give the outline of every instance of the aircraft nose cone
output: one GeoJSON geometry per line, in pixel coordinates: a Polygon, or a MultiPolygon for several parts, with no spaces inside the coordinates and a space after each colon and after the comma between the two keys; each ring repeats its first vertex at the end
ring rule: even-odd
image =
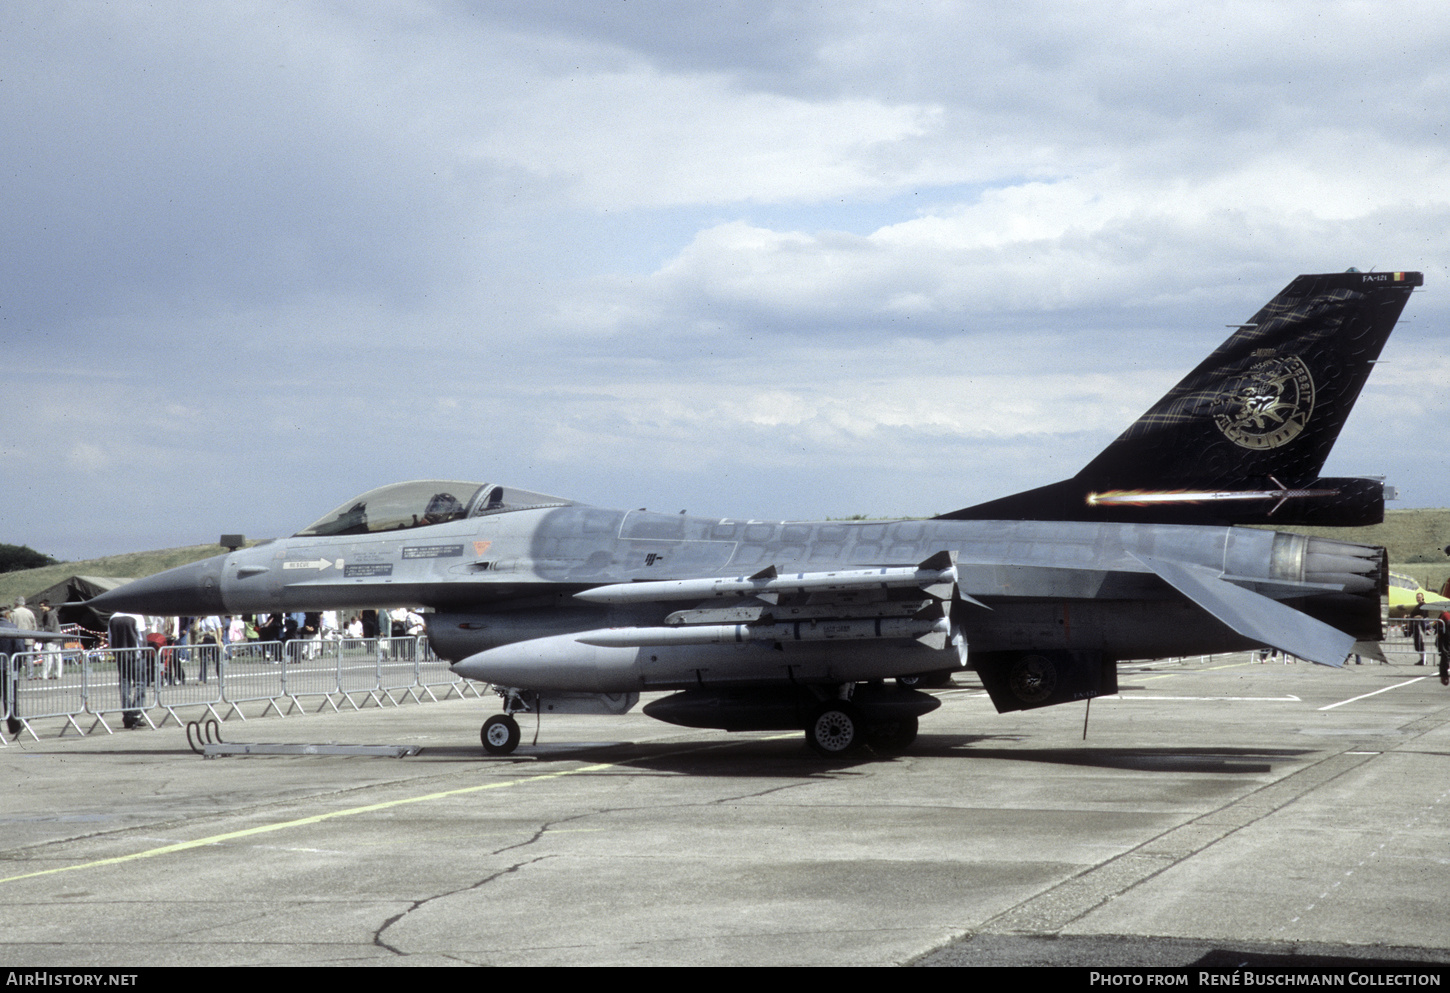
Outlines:
{"type": "Polygon", "coordinates": [[[91,599],[87,604],[103,611],[167,616],[220,614],[225,611],[220,589],[222,569],[226,554],[172,569],[125,584],[91,599]]]}

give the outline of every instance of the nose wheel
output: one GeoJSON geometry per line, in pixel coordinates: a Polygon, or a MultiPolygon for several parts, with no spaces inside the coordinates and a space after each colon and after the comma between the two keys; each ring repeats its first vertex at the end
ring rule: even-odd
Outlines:
{"type": "Polygon", "coordinates": [[[520,740],[520,728],[515,719],[507,714],[498,714],[489,718],[482,727],[480,736],[483,747],[489,754],[505,755],[514,751],[520,740]]]}

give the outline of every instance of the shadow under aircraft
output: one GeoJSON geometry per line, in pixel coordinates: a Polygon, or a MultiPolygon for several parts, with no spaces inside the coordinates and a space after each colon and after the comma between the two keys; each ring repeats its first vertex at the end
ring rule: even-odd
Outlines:
{"type": "Polygon", "coordinates": [[[1376,650],[1387,571],[1383,548],[1233,525],[1361,525],[1382,521],[1386,487],[1377,479],[1320,477],[1326,457],[1421,274],[1349,272],[1298,276],[1073,478],[927,520],[780,522],[611,510],[500,484],[431,480],[390,485],[352,498],[298,534],[137,580],[90,601],[104,610],[183,615],[423,606],[432,649],[460,676],[494,685],[504,704],[480,732],[487,752],[510,753],[520,741],[515,713],[624,713],[644,691],[673,691],[643,708],[648,716],[679,725],[728,730],[802,730],[816,752],[841,757],[863,748],[884,756],[907,749],[938,699],[910,685],[921,677],[973,668],[1000,712],[1033,709],[1117,692],[1117,662],[1268,647],[1329,666],[1376,650]]]}

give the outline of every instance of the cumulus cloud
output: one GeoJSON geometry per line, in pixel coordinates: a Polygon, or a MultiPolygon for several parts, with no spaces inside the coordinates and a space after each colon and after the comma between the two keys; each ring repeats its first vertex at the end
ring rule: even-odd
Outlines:
{"type": "MultiPolygon", "coordinates": [[[[986,191],[979,199],[882,227],[868,235],[774,230],[735,220],[706,229],[650,279],[662,310],[715,304],[725,313],[788,315],[820,322],[919,315],[919,330],[957,331],[964,316],[1116,305],[1137,308],[1196,295],[1222,281],[1250,275],[1263,293],[1285,273],[1262,270],[1265,257],[1300,258],[1332,270],[1354,262],[1364,267],[1403,266],[1406,226],[1421,234],[1412,263],[1428,249],[1440,258],[1450,255],[1450,238],[1442,222],[1450,216],[1450,192],[1433,202],[1433,191],[1450,191],[1450,162],[1423,163],[1411,186],[1427,203],[1415,214],[1390,183],[1324,171],[1315,175],[1276,159],[1241,167],[1190,189],[1173,177],[1131,182],[1110,173],[1052,183],[1036,182],[986,191]]],[[[631,317],[647,325],[660,319],[648,313],[631,317]]]]}
{"type": "Polygon", "coordinates": [[[1417,419],[1445,421],[1442,281],[1450,277],[1450,77],[1439,69],[1450,31],[1443,4],[1406,2],[1391,17],[1352,2],[1079,5],[841,4],[582,5],[519,0],[479,5],[416,2],[369,9],[310,3],[6,7],[0,17],[4,75],[0,292],[2,539],[68,557],[210,539],[221,531],[284,534],[358,491],[403,477],[490,478],[594,501],[782,517],[941,511],[1069,475],[1296,273],[1370,267],[1423,269],[1427,277],[1329,466],[1388,472],[1421,502],[1444,504],[1442,459],[1389,443],[1417,419]],[[54,513],[78,492],[105,493],[85,522],[54,513]]]}
{"type": "Polygon", "coordinates": [[[596,73],[556,80],[513,101],[510,113],[473,147],[479,157],[511,164],[556,181],[564,194],[595,210],[800,200],[864,196],[922,178],[941,182],[946,176],[921,177],[891,147],[930,134],[937,126],[940,109],[859,99],[811,101],[769,93],[743,91],[722,75],[678,77],[641,67],[627,72],[596,73]]]}

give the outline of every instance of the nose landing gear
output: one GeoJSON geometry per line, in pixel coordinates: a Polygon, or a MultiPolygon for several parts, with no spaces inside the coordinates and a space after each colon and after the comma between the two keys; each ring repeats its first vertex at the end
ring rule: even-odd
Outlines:
{"type": "Polygon", "coordinates": [[[489,718],[482,727],[480,735],[483,748],[490,754],[505,755],[514,751],[520,740],[520,729],[516,720],[510,714],[498,714],[489,718]]]}
{"type": "Polygon", "coordinates": [[[491,755],[506,755],[512,753],[520,742],[521,734],[519,726],[513,715],[520,712],[527,712],[532,709],[528,700],[524,699],[523,692],[515,689],[495,688],[496,692],[502,697],[504,713],[491,716],[481,727],[480,738],[484,750],[491,755]]]}

